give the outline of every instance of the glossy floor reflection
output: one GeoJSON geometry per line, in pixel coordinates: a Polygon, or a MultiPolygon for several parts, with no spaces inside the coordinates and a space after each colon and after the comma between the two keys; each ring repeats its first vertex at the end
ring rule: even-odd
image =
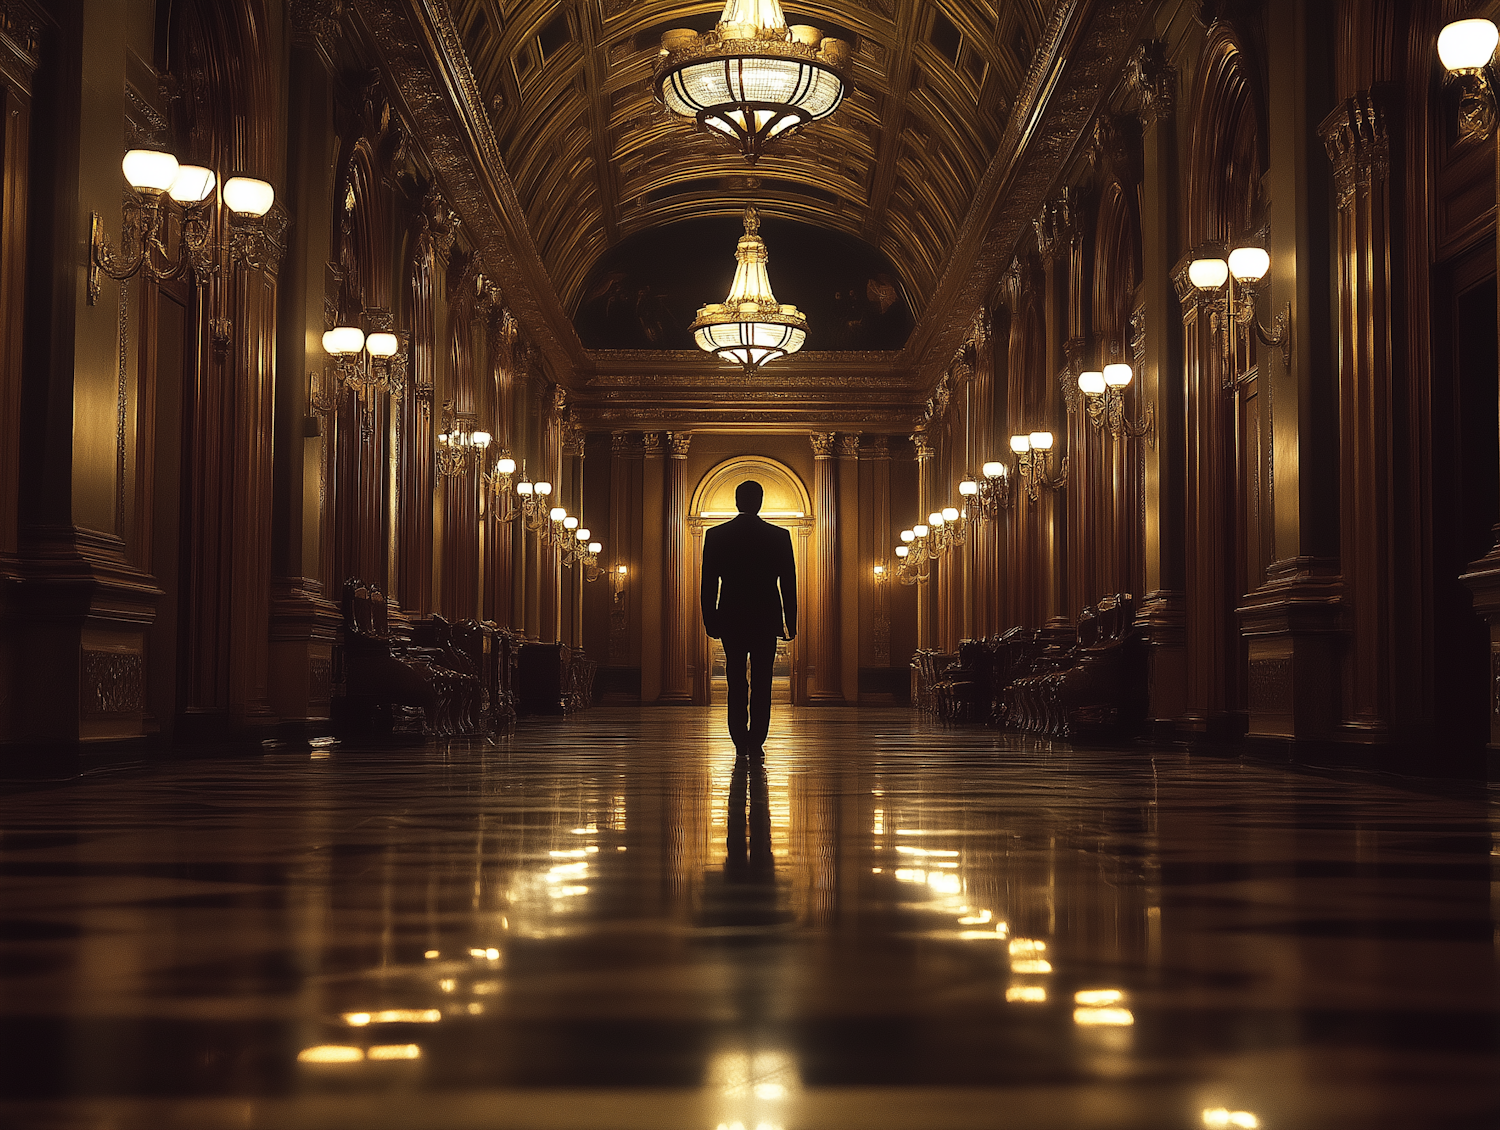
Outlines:
{"type": "Polygon", "coordinates": [[[632,1127],[744,1130],[1002,1127],[1472,1127],[1500,1125],[1499,848],[1495,803],[1483,788],[1432,795],[1400,785],[1155,751],[1070,750],[982,730],[945,730],[902,710],[778,710],[765,766],[736,766],[715,713],[679,708],[590,712],[568,721],[528,721],[507,741],[396,751],[341,749],[165,764],[10,795],[0,807],[0,1125],[37,1128],[632,1127]]]}

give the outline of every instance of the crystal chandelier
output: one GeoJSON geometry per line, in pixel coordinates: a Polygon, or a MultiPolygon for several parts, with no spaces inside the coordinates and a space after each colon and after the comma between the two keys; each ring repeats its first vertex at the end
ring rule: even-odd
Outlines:
{"type": "Polygon", "coordinates": [[[736,140],[747,160],[754,165],[766,141],[828,116],[838,107],[849,89],[846,73],[851,54],[849,44],[804,24],[788,28],[779,0],[727,0],[719,23],[714,30],[702,35],[686,28],[665,32],[655,74],[657,96],[669,110],[736,140]]]}
{"type": "Polygon", "coordinates": [[[806,318],[795,306],[778,304],[772,292],[767,271],[767,248],[758,234],[759,218],[756,208],[747,206],[744,213],[745,235],[739,240],[735,255],[737,266],[731,290],[724,303],[709,304],[699,309],[691,328],[699,348],[741,365],[747,374],[754,374],[762,365],[800,350],[806,337],[806,318]]]}

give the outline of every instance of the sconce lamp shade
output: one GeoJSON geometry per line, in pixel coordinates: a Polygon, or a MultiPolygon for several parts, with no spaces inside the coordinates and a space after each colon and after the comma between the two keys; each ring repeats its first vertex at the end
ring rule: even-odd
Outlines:
{"type": "Polygon", "coordinates": [[[934,528],[941,528],[946,519],[942,513],[938,512],[933,512],[929,514],[929,525],[934,528]]]}
{"type": "Polygon", "coordinates": [[[905,544],[895,547],[894,552],[897,557],[904,560],[909,554],[909,548],[905,544]]]}
{"type": "Polygon", "coordinates": [[[576,530],[579,525],[578,519],[573,516],[567,516],[563,518],[563,524],[566,529],[572,530],[576,530]]]}
{"type": "Polygon", "coordinates": [[[628,567],[623,564],[617,566],[617,573],[622,576],[626,575],[628,571],[628,567]]]}
{"type": "Polygon", "coordinates": [[[576,534],[577,540],[587,542],[591,537],[591,530],[588,528],[580,527],[576,534]]]}
{"type": "Polygon", "coordinates": [[[885,566],[881,565],[875,565],[873,568],[873,574],[877,577],[883,576],[885,572],[885,566]]]}
{"type": "Polygon", "coordinates": [[[909,543],[915,540],[916,535],[913,529],[906,529],[901,532],[900,536],[902,543],[909,543]]]}
{"type": "Polygon", "coordinates": [[[358,353],[365,346],[365,335],[359,328],[343,326],[325,332],[322,339],[324,351],[332,356],[351,356],[358,353]]]}
{"type": "Polygon", "coordinates": [[[561,507],[553,507],[549,512],[549,518],[555,522],[562,522],[566,517],[566,510],[561,507]]]}
{"type": "Polygon", "coordinates": [[[1476,70],[1489,63],[1500,40],[1500,30],[1489,19],[1465,19],[1448,24],[1439,35],[1437,48],[1440,59],[1448,71],[1476,70]]]}
{"type": "Polygon", "coordinates": [[[514,473],[517,467],[515,460],[509,457],[502,457],[497,462],[496,469],[500,474],[509,475],[514,473]]]}
{"type": "Polygon", "coordinates": [[[1002,477],[1006,472],[1005,464],[997,461],[990,461],[983,464],[982,473],[986,479],[996,479],[1002,477]]]}
{"type": "Polygon", "coordinates": [[[597,541],[592,541],[588,543],[588,553],[596,555],[603,550],[602,543],[597,541]]]}
{"type": "Polygon", "coordinates": [[[136,190],[144,193],[157,194],[168,191],[173,185],[179,173],[179,162],[172,154],[155,150],[135,149],[127,152],[122,162],[122,170],[128,183],[136,190]]]}
{"type": "Polygon", "coordinates": [[[1031,449],[1046,452],[1052,448],[1054,441],[1053,433],[1047,431],[1030,432],[1029,441],[1031,449]]]}
{"type": "Polygon", "coordinates": [[[1078,386],[1081,391],[1088,395],[1097,395],[1103,393],[1105,386],[1104,375],[1099,371],[1086,371],[1079,374],[1078,386]]]}
{"type": "Polygon", "coordinates": [[[552,484],[547,481],[540,481],[535,484],[535,493],[540,496],[546,496],[550,495],[552,488],[552,484]]]}
{"type": "Polygon", "coordinates": [[[958,509],[952,506],[943,508],[942,515],[945,521],[949,522],[956,521],[960,516],[958,509]]]}
{"type": "Polygon", "coordinates": [[[1031,442],[1027,435],[1013,435],[1010,440],[1010,446],[1012,451],[1016,454],[1026,454],[1031,448],[1031,442]]]}
{"type": "Polygon", "coordinates": [[[246,177],[232,177],[224,184],[224,204],[237,214],[255,217],[264,216],[274,204],[275,194],[273,187],[267,181],[246,177]]]}
{"type": "Polygon", "coordinates": [[[961,497],[971,497],[978,493],[978,483],[970,478],[959,482],[958,490],[961,497]]]}
{"type": "Polygon", "coordinates": [[[485,431],[475,431],[471,437],[471,444],[482,449],[487,447],[492,440],[492,434],[485,431]]]}
{"type": "Polygon", "coordinates": [[[216,183],[216,176],[212,170],[204,167],[191,165],[180,165],[177,174],[168,191],[170,198],[177,202],[186,205],[195,205],[204,201],[214,190],[216,183]]]}
{"type": "Polygon", "coordinates": [[[1194,260],[1189,267],[1189,280],[1195,288],[1206,290],[1217,289],[1227,281],[1229,274],[1229,267],[1225,260],[1216,258],[1194,260]]]}
{"type": "Polygon", "coordinates": [[[913,527],[913,532],[916,539],[925,538],[929,533],[929,527],[924,524],[919,524],[913,527]]]}
{"type": "Polygon", "coordinates": [[[1257,281],[1265,276],[1269,269],[1269,255],[1264,249],[1253,247],[1240,247],[1230,253],[1228,264],[1231,274],[1239,281],[1257,281]]]}
{"type": "Polygon", "coordinates": [[[385,358],[393,356],[399,350],[399,339],[395,334],[387,332],[375,332],[367,336],[365,343],[365,347],[372,357],[385,358]]]}
{"type": "Polygon", "coordinates": [[[1106,366],[1103,371],[1102,378],[1103,384],[1111,388],[1124,388],[1130,384],[1133,376],[1132,369],[1128,364],[1118,363],[1106,366]]]}
{"type": "Polygon", "coordinates": [[[529,497],[533,495],[534,491],[534,484],[526,479],[515,485],[515,489],[518,496],[529,497]]]}

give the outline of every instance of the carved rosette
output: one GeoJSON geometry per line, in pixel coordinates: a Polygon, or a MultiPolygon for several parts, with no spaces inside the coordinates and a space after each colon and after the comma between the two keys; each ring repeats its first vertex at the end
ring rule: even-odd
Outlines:
{"type": "Polygon", "coordinates": [[[816,460],[829,459],[833,457],[835,449],[836,433],[832,432],[825,433],[812,433],[810,439],[816,460]]]}
{"type": "Polygon", "coordinates": [[[1333,168],[1335,189],[1340,210],[1346,210],[1351,206],[1357,190],[1385,180],[1389,176],[1390,140],[1385,108],[1372,91],[1362,91],[1349,98],[1320,125],[1320,133],[1333,168]]]}
{"type": "Polygon", "coordinates": [[[1164,41],[1148,40],[1137,47],[1126,68],[1125,81],[1135,103],[1135,111],[1144,126],[1150,127],[1170,117],[1175,111],[1176,72],[1167,60],[1164,41]]]}
{"type": "Polygon", "coordinates": [[[675,432],[669,434],[668,439],[671,457],[675,459],[685,460],[688,454],[692,437],[692,433],[679,433],[675,432]]]}
{"type": "Polygon", "coordinates": [[[840,433],[838,441],[838,454],[840,458],[853,459],[859,458],[861,437],[860,433],[853,432],[851,433],[840,433]]]}

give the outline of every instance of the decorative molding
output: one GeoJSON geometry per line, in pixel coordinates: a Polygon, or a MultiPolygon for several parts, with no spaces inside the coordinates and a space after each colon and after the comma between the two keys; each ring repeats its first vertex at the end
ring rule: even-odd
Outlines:
{"type": "Polygon", "coordinates": [[[832,457],[835,451],[836,433],[832,432],[814,432],[809,436],[816,460],[828,459],[832,457]]]}
{"type": "Polygon", "coordinates": [[[20,51],[33,70],[39,65],[43,24],[24,0],[0,0],[0,30],[20,51]]]}
{"type": "Polygon", "coordinates": [[[289,11],[293,42],[301,46],[318,46],[326,51],[331,41],[342,38],[343,0],[290,0],[289,11]]]}
{"type": "Polygon", "coordinates": [[[632,431],[616,430],[611,432],[611,448],[612,456],[618,458],[640,458],[644,453],[644,449],[640,440],[632,431]]]}
{"type": "Polygon", "coordinates": [[[693,434],[684,432],[673,432],[668,434],[671,458],[685,460],[688,454],[693,434]]]}
{"type": "Polygon", "coordinates": [[[642,435],[641,446],[643,457],[660,457],[663,453],[662,433],[657,432],[647,432],[642,435]]]}
{"type": "Polygon", "coordinates": [[[1319,130],[1333,168],[1335,190],[1340,210],[1350,207],[1357,188],[1384,181],[1389,176],[1390,156],[1390,136],[1383,99],[1372,91],[1361,91],[1350,97],[1321,123],[1319,130]]]}
{"type": "Polygon", "coordinates": [[[890,457],[889,436],[882,434],[869,437],[863,448],[863,457],[867,459],[884,459],[888,460],[890,457]]]}
{"type": "Polygon", "coordinates": [[[1068,187],[1054,200],[1045,204],[1033,223],[1038,250],[1044,261],[1051,262],[1071,248],[1072,238],[1078,227],[1078,194],[1076,189],[1068,187]]]}
{"type": "Polygon", "coordinates": [[[452,212],[445,197],[434,187],[430,188],[422,201],[418,221],[420,230],[430,238],[435,256],[441,260],[447,260],[451,254],[455,239],[462,224],[461,219],[452,212]]]}
{"type": "Polygon", "coordinates": [[[841,458],[856,459],[860,457],[861,437],[860,432],[839,433],[838,444],[838,456],[841,458]]]}
{"type": "Polygon", "coordinates": [[[918,432],[911,435],[910,440],[915,445],[917,462],[924,462],[929,460],[934,456],[935,452],[932,442],[925,433],[918,432]]]}
{"type": "Polygon", "coordinates": [[[139,714],[144,710],[144,659],[139,651],[85,649],[81,653],[80,709],[84,717],[100,717],[139,714]]]}
{"type": "Polygon", "coordinates": [[[1143,181],[1142,151],[1136,123],[1132,119],[1106,114],[1097,119],[1088,155],[1089,162],[1096,174],[1106,183],[1113,182],[1127,188],[1138,186],[1143,181]]]}
{"type": "Polygon", "coordinates": [[[1125,85],[1133,100],[1136,114],[1144,126],[1150,127],[1171,117],[1175,111],[1176,85],[1176,72],[1167,59],[1165,43],[1161,40],[1149,40],[1139,44],[1131,57],[1125,72],[1125,85]]]}

